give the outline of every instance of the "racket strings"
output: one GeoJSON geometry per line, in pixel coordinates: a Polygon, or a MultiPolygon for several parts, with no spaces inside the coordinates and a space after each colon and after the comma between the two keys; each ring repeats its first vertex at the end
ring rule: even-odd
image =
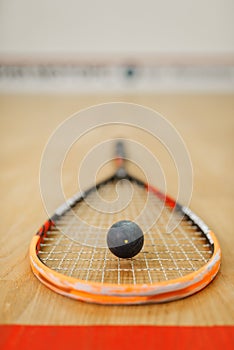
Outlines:
{"type": "MultiPolygon", "coordinates": [[[[192,222],[184,218],[171,234],[166,234],[166,228],[171,211],[169,207],[162,207],[162,203],[153,193],[149,193],[136,182],[131,182],[133,189],[131,201],[126,207],[126,198],[129,194],[129,184],[122,180],[118,186],[119,199],[115,206],[116,192],[116,181],[100,186],[99,191],[100,198],[104,198],[111,203],[111,214],[95,210],[95,201],[97,197],[94,193],[90,192],[88,205],[84,200],[80,202],[70,211],[65,214],[59,221],[59,225],[51,228],[40,247],[39,254],[41,261],[52,269],[69,276],[92,282],[123,284],[138,284],[145,283],[149,284],[181,277],[199,269],[212,257],[212,251],[208,241],[192,222]],[[99,248],[105,242],[107,230],[114,222],[121,220],[134,220],[139,217],[139,225],[145,233],[145,241],[143,249],[134,259],[119,259],[113,256],[108,248],[99,248]],[[75,214],[82,219],[78,226],[75,214]],[[122,202],[124,206],[123,210],[118,210],[122,202]],[[81,240],[82,244],[77,243],[77,238],[81,240]],[[65,235],[64,231],[68,233],[71,239],[65,235]],[[147,202],[147,210],[143,210],[147,202]],[[95,200],[92,202],[92,195],[95,200]],[[157,217],[157,222],[153,223],[157,217]],[[152,222],[152,227],[148,229],[152,222]],[[144,215],[140,215],[144,211],[144,215]]],[[[180,213],[174,220],[180,220],[180,213]]]]}

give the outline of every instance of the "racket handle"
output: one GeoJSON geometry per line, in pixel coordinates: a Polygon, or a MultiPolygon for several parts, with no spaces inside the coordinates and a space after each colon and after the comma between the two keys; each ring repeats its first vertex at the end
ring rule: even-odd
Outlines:
{"type": "Polygon", "coordinates": [[[116,175],[118,178],[125,178],[127,174],[125,168],[125,164],[124,166],[126,156],[125,149],[123,141],[118,141],[116,142],[115,151],[116,164],[117,168],[116,175]]]}
{"type": "Polygon", "coordinates": [[[117,141],[116,144],[116,158],[119,158],[124,159],[126,156],[125,151],[125,147],[123,141],[117,141]]]}

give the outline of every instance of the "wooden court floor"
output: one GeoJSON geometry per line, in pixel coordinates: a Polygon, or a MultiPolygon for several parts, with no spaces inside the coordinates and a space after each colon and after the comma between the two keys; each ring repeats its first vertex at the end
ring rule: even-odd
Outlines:
{"type": "MultiPolygon", "coordinates": [[[[234,205],[234,186],[233,182],[234,166],[234,95],[164,95],[120,95],[116,96],[58,95],[0,95],[1,179],[1,205],[0,255],[1,259],[0,274],[0,324],[81,325],[188,325],[196,326],[234,325],[234,234],[233,227],[234,205]],[[222,249],[222,263],[220,272],[215,280],[206,289],[191,297],[178,301],[165,304],[138,306],[101,306],[78,302],[56,294],[39,283],[32,273],[29,264],[28,249],[31,238],[47,217],[40,195],[39,180],[39,170],[42,153],[49,136],[60,123],[78,110],[92,105],[111,101],[121,101],[137,103],[154,108],[166,117],[175,126],[182,136],[190,153],[194,170],[194,184],[191,208],[202,217],[217,235],[222,249]]],[[[82,148],[83,153],[89,149],[87,139],[82,148]]],[[[174,192],[173,181],[169,187],[174,192]]],[[[90,139],[90,143],[95,143],[95,139],[90,139]]],[[[99,140],[101,135],[94,136],[99,140]]]]}

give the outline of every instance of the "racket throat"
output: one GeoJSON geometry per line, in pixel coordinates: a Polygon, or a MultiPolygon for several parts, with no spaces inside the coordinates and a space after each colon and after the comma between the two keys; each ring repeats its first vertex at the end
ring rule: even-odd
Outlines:
{"type": "Polygon", "coordinates": [[[128,178],[128,175],[124,167],[119,167],[118,170],[117,170],[115,175],[117,179],[121,179],[128,178]]]}

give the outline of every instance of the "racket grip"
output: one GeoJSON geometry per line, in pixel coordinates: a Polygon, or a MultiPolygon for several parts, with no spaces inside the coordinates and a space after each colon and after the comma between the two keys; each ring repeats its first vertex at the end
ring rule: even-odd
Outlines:
{"type": "Polygon", "coordinates": [[[125,151],[125,149],[123,141],[117,141],[116,146],[116,156],[117,160],[119,158],[124,160],[126,156],[125,151]]]}
{"type": "Polygon", "coordinates": [[[125,178],[127,174],[125,168],[124,164],[126,156],[124,144],[122,141],[117,141],[116,143],[115,150],[116,164],[117,168],[116,175],[118,178],[125,178]]]}

